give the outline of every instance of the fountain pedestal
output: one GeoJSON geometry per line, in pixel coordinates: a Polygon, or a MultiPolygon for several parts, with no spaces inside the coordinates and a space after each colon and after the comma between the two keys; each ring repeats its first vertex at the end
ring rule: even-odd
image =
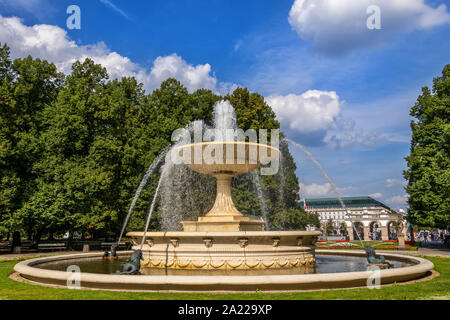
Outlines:
{"type": "Polygon", "coordinates": [[[260,220],[251,220],[240,213],[235,206],[232,200],[231,193],[231,181],[235,173],[220,172],[212,174],[217,179],[217,193],[215,202],[212,209],[203,217],[199,217],[197,221],[182,221],[183,228],[185,232],[205,232],[212,231],[216,232],[229,231],[264,231],[264,221],[260,220]]]}

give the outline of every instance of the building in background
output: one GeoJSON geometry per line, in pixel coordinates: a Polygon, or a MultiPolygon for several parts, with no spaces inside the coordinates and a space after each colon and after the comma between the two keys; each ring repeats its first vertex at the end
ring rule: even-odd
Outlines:
{"type": "Polygon", "coordinates": [[[357,231],[361,240],[397,240],[397,227],[400,220],[402,220],[402,212],[396,213],[386,205],[368,196],[362,196],[358,197],[343,197],[342,200],[348,212],[344,210],[338,198],[324,198],[304,199],[304,206],[306,211],[311,213],[318,214],[321,225],[323,230],[329,220],[331,219],[338,234],[342,224],[345,224],[348,234],[350,240],[358,240],[357,231]],[[355,227],[351,226],[353,221],[355,227]]]}

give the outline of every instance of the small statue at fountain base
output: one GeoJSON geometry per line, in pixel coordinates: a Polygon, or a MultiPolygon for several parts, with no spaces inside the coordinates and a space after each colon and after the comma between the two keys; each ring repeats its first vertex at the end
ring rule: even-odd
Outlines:
{"type": "Polygon", "coordinates": [[[118,259],[117,252],[117,250],[118,244],[113,244],[111,247],[110,251],[107,250],[104,252],[103,259],[118,259]]]}
{"type": "Polygon", "coordinates": [[[387,261],[386,261],[384,256],[379,256],[379,258],[376,257],[375,249],[369,246],[364,246],[364,249],[366,253],[366,257],[368,262],[368,266],[376,266],[382,269],[389,268],[393,268],[393,265],[387,261]]]}
{"type": "Polygon", "coordinates": [[[123,274],[136,275],[140,275],[140,271],[141,265],[140,261],[145,259],[143,259],[143,257],[142,250],[138,249],[133,252],[128,262],[124,264],[122,272],[118,271],[115,273],[123,274]]]}

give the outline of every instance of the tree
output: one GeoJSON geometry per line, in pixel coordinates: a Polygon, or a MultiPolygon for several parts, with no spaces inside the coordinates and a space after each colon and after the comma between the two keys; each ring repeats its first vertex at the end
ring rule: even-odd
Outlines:
{"type": "MultiPolygon", "coordinates": [[[[107,235],[113,235],[112,231],[116,229],[120,214],[123,210],[124,202],[128,202],[128,195],[123,191],[127,189],[127,178],[131,178],[133,172],[126,164],[128,155],[124,153],[132,130],[131,126],[140,107],[143,97],[143,90],[132,77],[107,82],[108,76],[105,69],[88,58],[83,63],[75,62],[63,88],[55,101],[46,110],[48,126],[42,137],[43,143],[46,147],[44,159],[38,168],[42,177],[41,186],[42,190],[50,190],[54,196],[51,208],[59,223],[59,229],[69,230],[69,239],[71,239],[75,230],[94,232],[100,230],[107,231],[107,235]]],[[[49,193],[40,192],[37,202],[46,203],[49,193]]]]}
{"type": "Polygon", "coordinates": [[[9,58],[9,49],[6,44],[0,50],[0,147],[0,178],[2,182],[0,188],[0,205],[1,215],[0,219],[1,229],[10,231],[23,229],[27,232],[30,239],[34,236],[32,232],[36,231],[34,219],[25,218],[19,214],[19,210],[28,202],[36,191],[39,178],[35,170],[35,165],[41,160],[43,149],[39,139],[45,124],[44,108],[55,99],[63,82],[64,76],[57,72],[55,65],[42,60],[29,57],[12,61],[9,58]]]}
{"type": "Polygon", "coordinates": [[[307,225],[313,226],[320,227],[320,222],[317,215],[306,212],[294,207],[288,209],[275,212],[271,221],[273,230],[291,230],[306,229],[307,225]]]}
{"type": "Polygon", "coordinates": [[[422,88],[422,93],[418,98],[416,103],[411,109],[410,115],[417,119],[411,122],[412,136],[410,154],[406,159],[408,168],[404,173],[404,177],[408,182],[406,189],[409,196],[408,202],[409,206],[407,220],[411,223],[424,227],[436,227],[446,229],[450,228],[450,96],[450,65],[446,65],[442,72],[442,76],[434,79],[432,92],[428,87],[422,88]]]}
{"type": "Polygon", "coordinates": [[[345,223],[343,221],[340,225],[339,230],[342,235],[347,235],[348,233],[347,227],[345,223]]]}
{"type": "Polygon", "coordinates": [[[336,229],[334,223],[334,222],[331,218],[326,222],[325,229],[327,234],[332,234],[336,233],[336,229]]]}

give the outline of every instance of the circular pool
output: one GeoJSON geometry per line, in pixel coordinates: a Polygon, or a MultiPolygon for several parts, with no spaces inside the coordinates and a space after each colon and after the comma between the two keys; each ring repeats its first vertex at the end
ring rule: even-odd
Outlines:
{"type": "Polygon", "coordinates": [[[142,275],[125,275],[116,273],[127,259],[131,252],[120,252],[118,260],[102,260],[103,253],[91,253],[55,256],[28,260],[18,263],[14,268],[21,278],[37,284],[64,286],[72,279],[73,274],[66,271],[69,266],[77,265],[81,272],[79,276],[81,288],[89,289],[140,290],[159,291],[163,290],[186,291],[254,291],[258,289],[266,291],[295,291],[300,290],[345,288],[366,286],[375,277],[379,277],[380,284],[407,281],[420,278],[430,273],[434,266],[430,261],[416,257],[387,253],[383,253],[387,260],[393,264],[394,268],[375,271],[368,270],[364,252],[360,251],[340,250],[316,250],[316,264],[312,267],[307,266],[293,269],[241,270],[184,270],[153,268],[142,268],[142,275]]]}

